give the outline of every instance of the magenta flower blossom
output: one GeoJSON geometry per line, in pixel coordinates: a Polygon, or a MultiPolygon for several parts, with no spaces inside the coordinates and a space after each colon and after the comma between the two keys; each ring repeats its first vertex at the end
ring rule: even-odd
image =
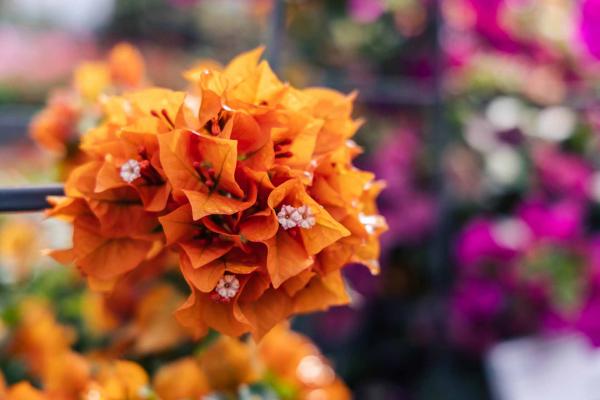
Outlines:
{"type": "Polygon", "coordinates": [[[580,36],[583,43],[590,54],[596,59],[600,59],[600,0],[583,0],[581,6],[580,24],[579,26],[580,36]]]}
{"type": "Polygon", "coordinates": [[[458,345],[478,352],[486,348],[498,340],[495,319],[502,311],[506,296],[504,288],[497,282],[490,280],[469,280],[460,283],[452,299],[450,325],[451,333],[458,345]]]}
{"type": "Polygon", "coordinates": [[[565,200],[550,203],[535,199],[523,202],[512,216],[496,219],[477,218],[467,225],[458,238],[455,250],[458,263],[458,279],[450,305],[450,323],[452,336],[456,343],[468,349],[481,351],[498,340],[526,334],[572,330],[578,330],[589,336],[592,341],[600,345],[600,324],[595,322],[600,319],[600,295],[600,237],[586,236],[583,226],[584,212],[581,202],[565,200]]]}
{"type": "Polygon", "coordinates": [[[576,329],[586,335],[594,346],[600,347],[600,296],[596,295],[590,298],[582,308],[575,325],[576,329]]]}
{"type": "Polygon", "coordinates": [[[517,254],[516,249],[503,243],[497,232],[494,232],[495,224],[491,220],[483,219],[476,219],[465,228],[459,237],[456,244],[456,257],[460,267],[469,269],[476,268],[477,266],[486,262],[494,262],[503,263],[510,262],[517,254]]]}
{"type": "Polygon", "coordinates": [[[463,348],[476,353],[482,352],[497,341],[507,338],[534,333],[542,325],[548,309],[547,299],[540,287],[520,285],[516,282],[504,280],[482,279],[468,279],[460,282],[453,296],[450,307],[450,334],[455,343],[463,348]]]}
{"type": "Polygon", "coordinates": [[[492,46],[501,51],[510,52],[524,51],[526,46],[518,41],[509,31],[502,26],[501,19],[501,11],[504,6],[505,0],[468,0],[476,19],[474,28],[477,34],[485,38],[492,46]]]}
{"type": "Polygon", "coordinates": [[[385,11],[384,4],[384,0],[350,0],[348,5],[349,9],[349,14],[357,21],[363,23],[368,23],[373,22],[379,18],[385,11]]]}
{"type": "Polygon", "coordinates": [[[547,192],[555,196],[583,199],[587,198],[589,190],[588,190],[593,171],[592,167],[587,163],[583,157],[575,154],[569,154],[562,152],[554,147],[541,147],[543,148],[534,149],[533,156],[534,165],[542,187],[547,192]]]}
{"type": "Polygon", "coordinates": [[[400,131],[385,139],[370,161],[370,167],[379,179],[386,180],[387,186],[378,199],[381,213],[386,217],[390,230],[382,236],[382,243],[384,258],[386,250],[398,244],[403,245],[419,243],[428,236],[435,222],[436,208],[436,203],[434,199],[425,189],[421,188],[418,176],[418,163],[422,148],[421,139],[411,131],[400,131]]]}
{"type": "Polygon", "coordinates": [[[583,228],[583,214],[584,210],[582,206],[579,202],[565,201],[550,205],[538,200],[534,200],[525,203],[519,208],[518,213],[519,217],[529,228],[538,241],[543,240],[547,240],[559,243],[569,243],[581,237],[583,228]]]}

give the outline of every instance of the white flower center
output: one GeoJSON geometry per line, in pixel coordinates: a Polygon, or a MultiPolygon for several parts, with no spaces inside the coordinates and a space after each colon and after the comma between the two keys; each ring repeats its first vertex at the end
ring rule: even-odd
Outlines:
{"type": "Polygon", "coordinates": [[[223,298],[228,300],[234,297],[237,293],[240,287],[240,283],[238,279],[234,275],[226,274],[219,280],[215,289],[216,293],[223,298]]]}
{"type": "Polygon", "coordinates": [[[121,165],[120,171],[120,175],[123,180],[128,183],[132,183],[135,180],[141,176],[141,171],[139,163],[135,159],[130,159],[121,165]]]}
{"type": "Polygon", "coordinates": [[[297,208],[290,205],[283,205],[277,215],[280,224],[285,230],[297,227],[305,229],[310,229],[316,224],[316,220],[309,206],[303,205],[297,208]]]}

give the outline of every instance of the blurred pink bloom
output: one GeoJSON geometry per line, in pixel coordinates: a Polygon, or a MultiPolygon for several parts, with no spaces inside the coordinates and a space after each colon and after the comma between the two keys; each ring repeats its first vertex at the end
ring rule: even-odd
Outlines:
{"type": "Polygon", "coordinates": [[[382,244],[384,251],[391,248],[395,245],[414,244],[419,242],[429,235],[434,224],[436,213],[436,203],[434,199],[425,189],[421,188],[418,179],[418,164],[423,145],[420,138],[411,130],[398,131],[383,141],[372,157],[370,166],[378,178],[386,181],[387,186],[378,199],[381,213],[386,217],[390,230],[382,236],[382,244]]]}
{"type": "Polygon", "coordinates": [[[452,297],[450,322],[454,340],[460,345],[475,351],[482,351],[495,341],[530,333],[551,332],[594,326],[587,315],[600,309],[587,304],[593,293],[600,295],[600,238],[584,236],[584,209],[579,201],[561,201],[550,203],[535,199],[523,202],[513,215],[502,219],[478,218],[469,223],[459,235],[455,249],[458,266],[458,280],[452,297]],[[564,290],[569,291],[574,297],[563,298],[564,290]],[[583,289],[576,285],[582,281],[583,289]]]}
{"type": "Polygon", "coordinates": [[[353,19],[359,22],[363,23],[367,23],[372,22],[376,20],[382,15],[385,10],[383,0],[350,0],[349,5],[349,12],[353,19]]]}
{"type": "Polygon", "coordinates": [[[494,222],[487,219],[481,218],[473,221],[465,228],[459,236],[456,245],[456,257],[460,268],[471,268],[485,262],[500,262],[504,263],[513,259],[517,254],[517,250],[509,247],[502,243],[494,233],[494,222]]]}
{"type": "Polygon", "coordinates": [[[518,210],[518,214],[522,221],[525,222],[537,240],[549,240],[555,242],[564,242],[569,243],[582,237],[583,229],[583,224],[584,208],[580,202],[565,201],[550,205],[541,201],[530,201],[523,204],[518,210]]]}
{"type": "Polygon", "coordinates": [[[581,5],[580,26],[580,36],[583,43],[591,55],[600,60],[600,0],[583,0],[581,5]]]}
{"type": "Polygon", "coordinates": [[[589,184],[593,173],[593,169],[585,160],[582,156],[574,154],[567,154],[553,147],[536,148],[533,153],[533,161],[542,186],[547,191],[551,194],[556,196],[583,199],[587,197],[589,184]]]}
{"type": "Polygon", "coordinates": [[[484,351],[499,340],[535,333],[541,327],[548,312],[548,306],[546,296],[539,287],[523,285],[513,282],[505,282],[489,279],[474,279],[462,280],[455,291],[450,304],[450,335],[455,344],[476,354],[484,351]]]}
{"type": "Polygon", "coordinates": [[[575,325],[577,329],[588,337],[594,346],[600,347],[600,296],[596,295],[588,300],[588,301],[582,308],[581,312],[575,325]]]}
{"type": "Polygon", "coordinates": [[[93,58],[96,53],[96,48],[90,38],[75,37],[64,32],[58,31],[37,31],[9,26],[2,26],[0,30],[0,81],[9,82],[13,84],[24,84],[31,86],[42,84],[48,84],[63,79],[69,75],[75,65],[83,59],[93,58]]]}
{"type": "Polygon", "coordinates": [[[515,52],[523,50],[523,44],[517,41],[511,33],[502,26],[500,17],[502,8],[506,0],[467,0],[471,6],[476,17],[475,25],[475,29],[477,33],[487,39],[490,44],[499,50],[510,52],[515,52]]]}

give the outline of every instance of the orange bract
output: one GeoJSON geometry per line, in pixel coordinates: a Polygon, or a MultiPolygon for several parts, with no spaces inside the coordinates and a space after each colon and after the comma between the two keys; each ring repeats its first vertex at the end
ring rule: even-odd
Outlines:
{"type": "MultiPolygon", "coordinates": [[[[114,358],[114,348],[98,349],[86,354],[76,352],[70,347],[75,340],[74,331],[60,324],[49,305],[44,301],[28,298],[22,305],[19,314],[23,317],[17,323],[16,332],[5,349],[10,357],[24,361],[24,366],[30,376],[36,380],[36,388],[24,381],[8,385],[0,372],[0,398],[8,400],[138,400],[159,399],[163,400],[196,399],[215,396],[235,397],[250,385],[257,383],[270,383],[276,391],[283,388],[282,398],[307,399],[322,398],[326,399],[345,400],[351,397],[347,388],[337,376],[328,362],[309,339],[290,330],[286,324],[279,324],[257,344],[249,338],[242,340],[225,336],[221,336],[197,349],[195,354],[162,364],[151,379],[146,370],[135,362],[114,358]]],[[[150,304],[170,296],[162,285],[152,291],[147,298],[150,304]]]]}
{"type": "MultiPolygon", "coordinates": [[[[206,63],[185,73],[191,84],[188,93],[158,88],[150,88],[101,99],[102,121],[87,132],[80,145],[86,160],[73,170],[66,183],[66,199],[58,200],[49,214],[74,222],[73,249],[54,253],[57,259],[73,261],[94,288],[107,291],[142,264],[169,248],[178,253],[181,272],[190,289],[190,297],[176,311],[177,320],[198,337],[213,329],[234,337],[249,332],[259,338],[292,314],[324,309],[349,302],[341,270],[349,262],[361,262],[377,274],[378,236],[387,228],[374,203],[381,186],[370,173],[356,169],[351,162],[360,150],[350,139],[361,124],[351,118],[354,95],[347,96],[331,90],[319,88],[300,90],[280,81],[265,61],[260,61],[262,48],[240,55],[221,70],[206,63]]],[[[134,62],[131,69],[111,73],[129,85],[139,69],[134,62]]],[[[111,60],[136,56],[131,49],[116,48],[111,60]]]]}
{"type": "Polygon", "coordinates": [[[259,357],[270,372],[282,383],[295,390],[295,398],[300,400],[325,399],[347,400],[352,398],[350,391],[336,375],[332,367],[318,349],[307,337],[292,331],[282,323],[273,329],[258,346],[259,357]]]}

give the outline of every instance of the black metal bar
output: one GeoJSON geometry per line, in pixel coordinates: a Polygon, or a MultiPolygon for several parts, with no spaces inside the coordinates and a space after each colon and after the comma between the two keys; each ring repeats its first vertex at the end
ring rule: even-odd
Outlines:
{"type": "Polygon", "coordinates": [[[441,10],[441,0],[434,0],[433,5],[434,30],[433,35],[434,44],[433,54],[434,76],[434,85],[433,102],[431,112],[431,123],[430,152],[433,165],[434,177],[433,183],[438,201],[437,222],[429,255],[430,272],[433,283],[437,290],[445,290],[450,276],[448,257],[451,199],[450,188],[445,178],[444,163],[444,154],[449,142],[449,135],[445,121],[444,98],[444,67],[445,60],[441,40],[443,25],[441,10]]]}
{"type": "Polygon", "coordinates": [[[434,75],[434,100],[431,110],[431,118],[429,148],[434,173],[433,182],[433,188],[438,199],[437,222],[429,248],[428,261],[429,275],[433,292],[432,316],[437,338],[432,355],[438,367],[448,368],[452,361],[448,346],[447,315],[446,311],[447,297],[451,288],[452,281],[451,232],[453,220],[453,200],[452,189],[445,175],[444,163],[445,153],[451,139],[446,122],[444,95],[444,83],[445,59],[441,39],[443,27],[443,21],[441,11],[441,0],[434,0],[433,5],[434,20],[433,33],[434,47],[433,51],[434,75]]]}
{"type": "Polygon", "coordinates": [[[6,188],[0,188],[0,212],[33,211],[40,211],[49,207],[47,200],[47,196],[60,196],[64,195],[64,189],[62,184],[55,184],[51,185],[22,187],[6,188]]]}
{"type": "Polygon", "coordinates": [[[285,0],[275,0],[273,4],[273,9],[270,17],[271,19],[269,24],[267,42],[267,58],[272,68],[276,73],[280,73],[283,44],[285,37],[285,0]]]}

